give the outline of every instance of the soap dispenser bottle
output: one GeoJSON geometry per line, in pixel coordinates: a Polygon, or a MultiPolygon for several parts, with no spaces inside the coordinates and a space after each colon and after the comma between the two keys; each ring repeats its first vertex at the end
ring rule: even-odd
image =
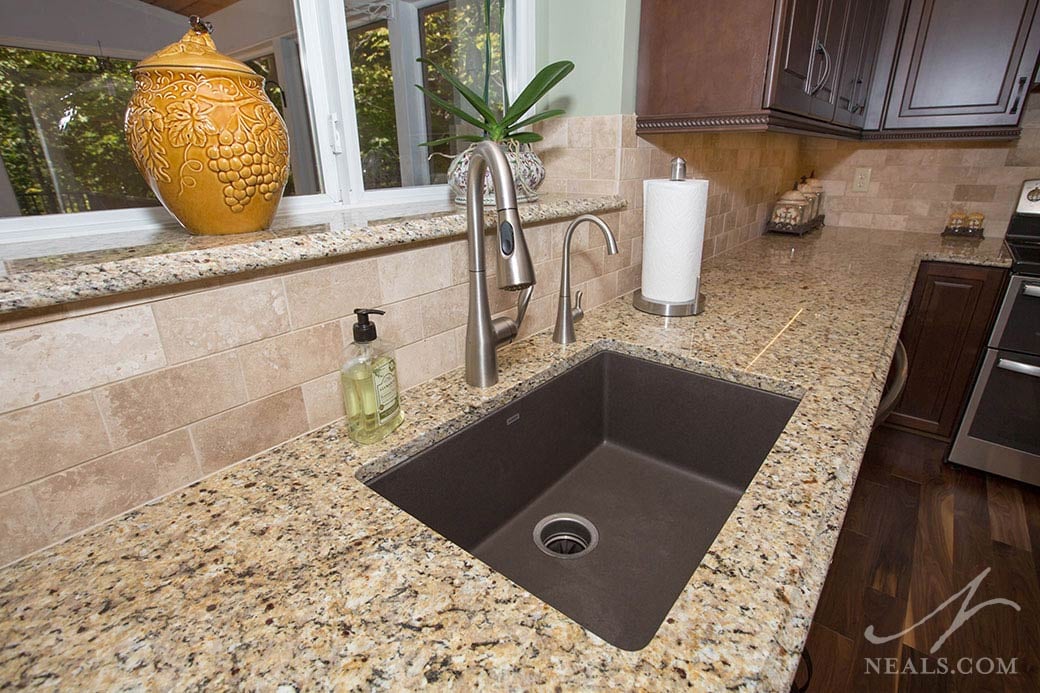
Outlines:
{"type": "Polygon", "coordinates": [[[350,437],[360,443],[373,443],[387,436],[403,422],[403,415],[400,408],[396,363],[392,347],[377,338],[376,324],[372,323],[369,316],[373,314],[383,315],[385,311],[359,308],[354,310],[358,320],[353,327],[354,342],[346,349],[345,361],[341,369],[344,401],[350,437]]]}

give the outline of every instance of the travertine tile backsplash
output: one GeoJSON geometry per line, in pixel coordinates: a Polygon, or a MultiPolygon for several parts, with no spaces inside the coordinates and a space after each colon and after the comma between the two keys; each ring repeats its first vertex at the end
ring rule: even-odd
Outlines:
{"type": "Polygon", "coordinates": [[[980,212],[986,215],[985,232],[987,236],[1000,237],[1004,235],[1024,179],[1040,178],[1040,100],[1034,98],[1028,102],[1023,117],[1023,133],[1018,140],[1010,142],[945,142],[869,143],[841,141],[804,137],[801,143],[801,169],[806,172],[814,170],[826,187],[825,208],[828,223],[834,225],[940,233],[951,211],[980,212]],[[856,167],[871,168],[871,181],[868,192],[857,193],[850,191],[856,167]]]}
{"type": "MultiPolygon", "coordinates": [[[[405,389],[462,365],[467,304],[466,244],[462,239],[337,261],[325,261],[254,276],[173,288],[0,317],[0,441],[0,565],[68,536],[344,415],[338,371],[344,345],[352,338],[353,308],[379,306],[389,311],[379,322],[381,335],[398,345],[400,385],[405,389]]],[[[573,263],[575,289],[584,288],[591,307],[633,288],[639,277],[640,224],[629,219],[623,231],[618,213],[604,216],[617,233],[623,253],[607,262],[603,237],[582,232],[575,236],[573,263]]],[[[551,326],[555,310],[564,223],[529,227],[527,232],[539,282],[523,330],[524,335],[551,326]]],[[[516,293],[492,292],[493,311],[503,312],[513,307],[516,293]]]]}

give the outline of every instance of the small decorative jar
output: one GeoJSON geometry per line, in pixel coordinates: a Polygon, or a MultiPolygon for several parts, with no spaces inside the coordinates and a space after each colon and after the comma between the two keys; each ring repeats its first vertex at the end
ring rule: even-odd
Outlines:
{"type": "Polygon", "coordinates": [[[135,163],[162,204],[189,231],[196,234],[232,234],[263,230],[271,224],[289,175],[289,145],[286,125],[264,91],[264,79],[243,63],[217,52],[208,24],[192,16],[190,30],[177,42],[140,61],[132,71],[136,85],[125,117],[125,133],[135,163]]]}
{"type": "Polygon", "coordinates": [[[775,204],[770,220],[767,225],[767,230],[785,233],[795,233],[800,235],[811,229],[811,202],[804,194],[797,190],[789,190],[782,194],[775,204]]]}
{"type": "Polygon", "coordinates": [[[823,188],[821,183],[816,178],[807,178],[803,177],[801,181],[797,186],[797,190],[803,194],[810,203],[809,220],[812,221],[818,218],[822,212],[822,202],[823,188]]]}

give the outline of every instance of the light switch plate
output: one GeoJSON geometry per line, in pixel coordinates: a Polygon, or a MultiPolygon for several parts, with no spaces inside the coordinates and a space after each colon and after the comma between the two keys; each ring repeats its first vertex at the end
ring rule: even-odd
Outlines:
{"type": "Polygon", "coordinates": [[[859,167],[854,170],[854,175],[851,187],[851,192],[864,193],[868,192],[869,188],[871,173],[871,169],[867,167],[859,167]]]}

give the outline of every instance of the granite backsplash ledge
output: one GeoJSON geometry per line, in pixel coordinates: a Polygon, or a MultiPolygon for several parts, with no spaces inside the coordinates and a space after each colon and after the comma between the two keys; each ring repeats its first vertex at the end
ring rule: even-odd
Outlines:
{"type": "MultiPolygon", "coordinates": [[[[108,249],[54,254],[55,243],[39,254],[4,260],[7,276],[0,276],[0,313],[57,305],[76,301],[256,271],[327,258],[336,258],[413,243],[454,237],[466,233],[465,211],[442,203],[417,211],[416,206],[371,208],[304,216],[268,231],[236,236],[192,236],[181,230],[163,231],[142,244],[108,249]]],[[[550,194],[520,207],[521,220],[528,224],[548,223],[587,213],[606,213],[622,210],[627,203],[619,196],[550,194]]],[[[494,229],[494,212],[486,212],[486,227],[494,229]]]]}

